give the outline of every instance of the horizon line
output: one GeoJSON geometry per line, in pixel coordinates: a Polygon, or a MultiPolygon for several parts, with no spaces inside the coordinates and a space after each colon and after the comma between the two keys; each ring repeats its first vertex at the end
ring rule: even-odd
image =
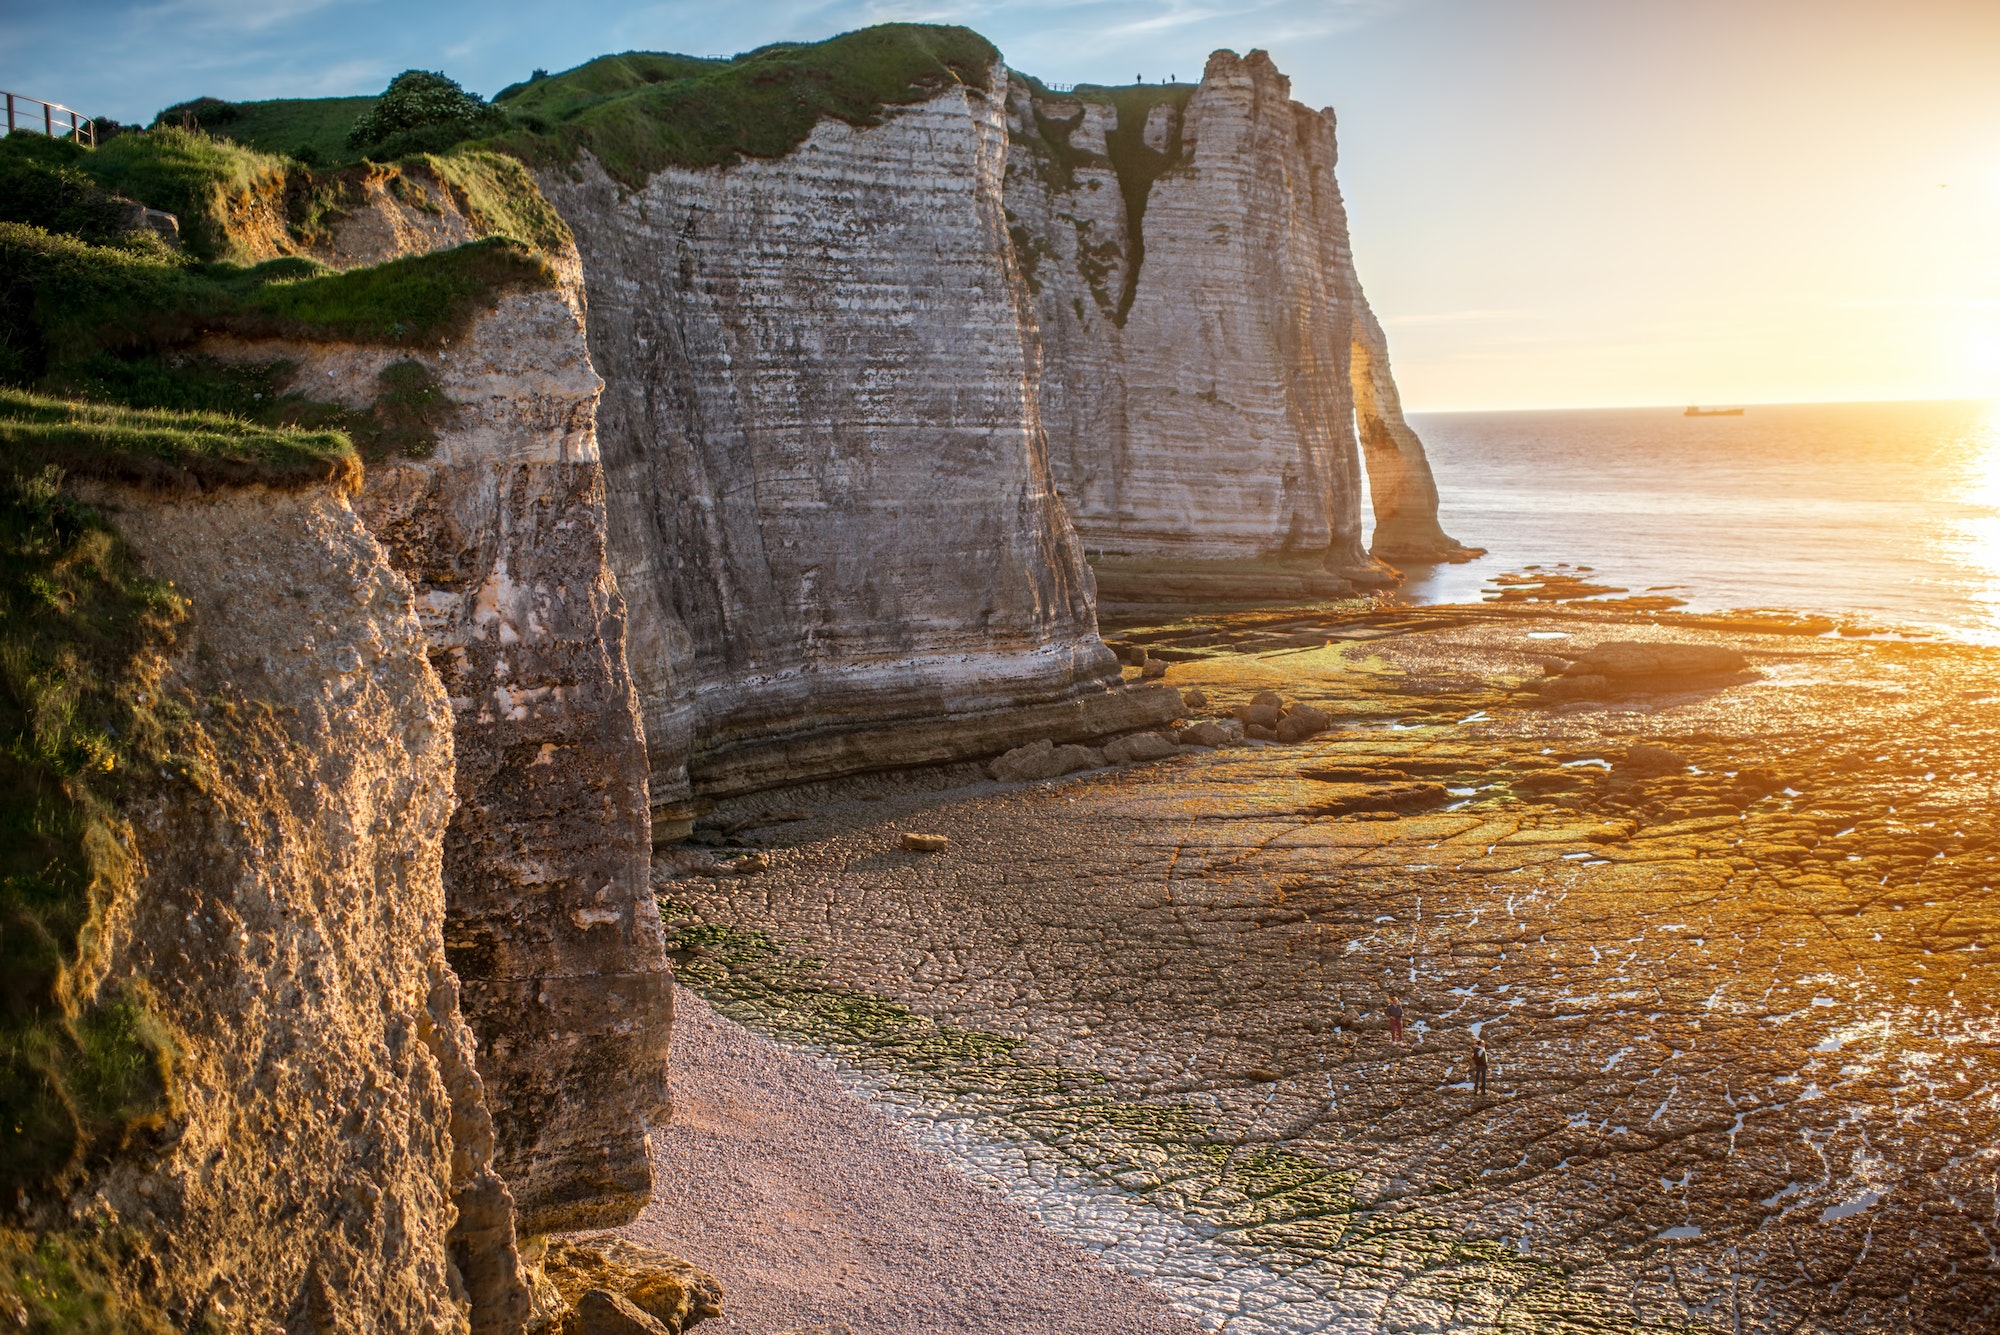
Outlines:
{"type": "Polygon", "coordinates": [[[1718,408],[1766,408],[1869,405],[1986,403],[2000,405],[2000,393],[1984,395],[1792,400],[1700,400],[1642,403],[1589,403],[1433,408],[1404,406],[1406,415],[1470,413],[1646,410],[1683,410],[1689,405],[1718,408]]]}

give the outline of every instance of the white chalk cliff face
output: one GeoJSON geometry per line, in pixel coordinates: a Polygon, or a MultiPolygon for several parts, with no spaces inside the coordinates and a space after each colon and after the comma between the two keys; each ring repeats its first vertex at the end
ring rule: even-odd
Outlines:
{"type": "Polygon", "coordinates": [[[1009,125],[1017,143],[1004,194],[1016,245],[1031,276],[1043,345],[1042,403],[1053,472],[1086,547],[1124,597],[1138,572],[1156,583],[1170,571],[1206,571],[1221,580],[1230,566],[1289,572],[1308,595],[1386,576],[1362,545],[1356,406],[1362,407],[1378,513],[1391,506],[1378,556],[1414,557],[1427,538],[1432,560],[1462,550],[1435,528],[1435,492],[1420,444],[1402,421],[1380,332],[1354,273],[1345,208],[1337,184],[1334,115],[1303,108],[1266,54],[1216,52],[1195,89],[1165,89],[1122,130],[1112,104],[1049,95],[1017,80],[1009,90],[1009,125]]]}
{"type": "Polygon", "coordinates": [[[496,1164],[511,1188],[524,1234],[612,1226],[633,1218],[651,1196],[647,1124],[665,1119],[671,998],[661,922],[650,889],[649,770],[633,684],[625,666],[624,605],[606,560],[604,492],[593,417],[601,383],[587,355],[581,280],[573,254],[553,257],[563,281],[551,289],[506,292],[449,346],[422,349],[211,339],[204,351],[236,361],[292,361],[295,381],[319,398],[365,408],[379,392],[384,368],[419,363],[452,409],[428,458],[394,457],[370,464],[354,509],[416,591],[416,609],[454,717],[456,806],[444,844],[447,955],[463,986],[462,1008],[480,1042],[479,1066],[497,1137],[496,1164]]]}
{"type": "Polygon", "coordinates": [[[1096,632],[1091,577],[1054,489],[1043,447],[1033,323],[1001,204],[1008,140],[1002,101],[1007,75],[996,65],[987,87],[961,85],[865,129],[827,120],[786,157],[719,169],[661,171],[637,191],[622,190],[588,157],[574,173],[544,172],[539,183],[576,235],[589,291],[591,357],[608,384],[599,412],[614,568],[631,610],[630,654],[656,777],[685,761],[698,791],[722,794],[829,775],[987,754],[1034,738],[1091,735],[1156,721],[1172,708],[1159,691],[1127,691],[1096,632]]]}

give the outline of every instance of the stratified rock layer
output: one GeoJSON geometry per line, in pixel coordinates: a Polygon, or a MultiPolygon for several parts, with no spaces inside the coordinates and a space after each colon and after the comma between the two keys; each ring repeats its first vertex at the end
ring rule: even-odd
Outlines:
{"type": "Polygon", "coordinates": [[[1378,556],[1461,550],[1435,527],[1436,494],[1420,444],[1401,419],[1381,334],[1355,276],[1344,205],[1335,179],[1335,118],[1291,101],[1289,82],[1264,54],[1215,53],[1196,89],[1163,88],[1126,106],[1050,94],[1019,80],[1009,88],[1009,125],[1022,148],[1010,162],[1005,194],[1015,242],[1031,275],[1042,336],[1042,396],[1053,474],[1113,600],[1321,596],[1388,576],[1362,548],[1357,407],[1376,495],[1378,556]]]}
{"type": "Polygon", "coordinates": [[[574,281],[551,290],[508,293],[451,346],[418,352],[353,345],[214,345],[232,357],[292,360],[314,396],[364,406],[378,393],[380,372],[392,362],[418,361],[453,407],[429,456],[373,463],[355,507],[417,589],[417,608],[455,716],[457,805],[445,849],[450,958],[461,979],[499,1138],[498,1160],[530,1233],[614,1225],[635,1216],[651,1192],[645,1127],[665,1114],[670,990],[657,913],[648,890],[650,846],[646,752],[624,655],[624,606],[605,560],[604,495],[593,424],[599,381],[584,346],[580,293],[574,281]]]}
{"type": "Polygon", "coordinates": [[[150,1249],[152,1298],[178,1320],[247,1329],[517,1331],[528,1310],[507,1190],[491,1169],[492,1135],[444,947],[443,848],[452,805],[450,716],[404,581],[341,497],[323,488],[290,494],[250,488],[203,497],[114,490],[98,496],[151,575],[170,580],[191,605],[161,691],[193,709],[192,764],[120,814],[129,822],[133,883],[104,919],[104,975],[141,980],[177,1037],[177,1113],[163,1158],[122,1157],[97,1183],[101,1201],[150,1249]]]}
{"type": "Polygon", "coordinates": [[[1090,576],[1055,493],[1043,452],[1032,332],[1000,198],[1008,142],[995,68],[988,87],[962,85],[865,129],[827,120],[786,157],[713,170],[663,170],[638,191],[621,190],[589,157],[571,174],[545,173],[540,184],[577,236],[591,298],[591,355],[609,383],[601,412],[614,564],[632,611],[631,651],[656,778],[687,759],[696,789],[721,795],[810,778],[987,754],[1035,737],[1102,733],[1157,721],[1173,709],[1162,692],[1126,692],[1096,632],[1090,576]]]}

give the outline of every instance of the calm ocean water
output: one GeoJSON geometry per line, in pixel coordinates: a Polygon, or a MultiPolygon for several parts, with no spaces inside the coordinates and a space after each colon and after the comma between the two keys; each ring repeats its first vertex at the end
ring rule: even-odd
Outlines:
{"type": "Polygon", "coordinates": [[[2000,404],[1973,402],[1752,406],[1742,418],[1686,418],[1678,408],[1411,415],[1434,463],[1445,531],[1490,553],[1471,565],[1411,568],[1404,596],[1419,602],[1477,600],[1490,577],[1532,564],[1594,567],[1591,578],[1639,592],[1668,586],[1694,610],[1777,608],[1858,616],[1872,623],[1931,630],[1961,639],[2000,644],[2000,404]]]}

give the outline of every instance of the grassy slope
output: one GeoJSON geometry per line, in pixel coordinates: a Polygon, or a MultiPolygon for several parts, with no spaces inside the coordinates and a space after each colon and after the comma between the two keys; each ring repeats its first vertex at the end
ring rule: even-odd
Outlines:
{"type": "Polygon", "coordinates": [[[795,148],[821,119],[834,118],[857,126],[877,123],[886,107],[918,103],[959,82],[983,82],[999,51],[969,28],[887,23],[812,44],[772,46],[720,63],[638,54],[607,58],[514,90],[498,105],[521,119],[522,130],[491,143],[535,165],[567,164],[587,149],[619,181],[635,186],[663,167],[727,166],[746,158],[774,158],[795,148]]]}
{"type": "Polygon", "coordinates": [[[297,158],[305,156],[324,165],[337,165],[360,160],[347,146],[344,139],[358,117],[380,99],[374,95],[338,98],[290,99],[230,103],[215,99],[202,99],[162,111],[154,124],[178,125],[181,109],[186,107],[204,131],[262,153],[297,158]]]}

